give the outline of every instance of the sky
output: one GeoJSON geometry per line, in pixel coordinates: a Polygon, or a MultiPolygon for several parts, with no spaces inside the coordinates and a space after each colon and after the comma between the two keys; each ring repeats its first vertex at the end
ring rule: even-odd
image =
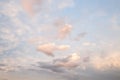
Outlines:
{"type": "Polygon", "coordinates": [[[120,0],[0,0],[0,80],[120,80],[120,4],[120,0]]]}

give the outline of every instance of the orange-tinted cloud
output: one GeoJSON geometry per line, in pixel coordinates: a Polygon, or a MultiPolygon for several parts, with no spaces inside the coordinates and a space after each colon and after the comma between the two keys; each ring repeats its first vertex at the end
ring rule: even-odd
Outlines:
{"type": "Polygon", "coordinates": [[[76,38],[75,36],[75,40],[78,41],[82,38],[86,36],[88,34],[85,32],[78,34],[76,38]]]}
{"type": "Polygon", "coordinates": [[[91,65],[95,68],[100,70],[104,70],[114,68],[112,69],[119,68],[120,68],[120,53],[110,53],[112,54],[108,54],[108,55],[104,57],[96,56],[92,58],[91,65]]]}
{"type": "Polygon", "coordinates": [[[33,16],[34,15],[36,11],[35,10],[35,6],[39,4],[40,7],[42,0],[21,0],[21,3],[23,8],[27,13],[28,14],[31,16],[33,16]]]}
{"type": "Polygon", "coordinates": [[[65,58],[56,60],[55,63],[55,65],[62,67],[69,68],[74,68],[78,66],[79,66],[80,58],[80,57],[77,53],[73,53],[73,54],[65,58]]]}
{"type": "Polygon", "coordinates": [[[64,27],[62,27],[59,31],[59,35],[58,35],[60,39],[63,39],[67,37],[70,33],[72,29],[72,25],[66,24],[65,23],[64,27]]]}
{"type": "Polygon", "coordinates": [[[53,55],[54,51],[61,51],[66,50],[71,47],[68,45],[57,45],[54,43],[46,43],[48,44],[43,44],[38,46],[37,50],[42,52],[50,56],[55,56],[53,55]]]}

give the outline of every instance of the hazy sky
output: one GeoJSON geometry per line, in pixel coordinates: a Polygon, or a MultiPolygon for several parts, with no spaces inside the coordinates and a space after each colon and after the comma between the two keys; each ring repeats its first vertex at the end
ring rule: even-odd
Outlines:
{"type": "Polygon", "coordinates": [[[120,0],[0,0],[0,80],[120,80],[120,0]]]}

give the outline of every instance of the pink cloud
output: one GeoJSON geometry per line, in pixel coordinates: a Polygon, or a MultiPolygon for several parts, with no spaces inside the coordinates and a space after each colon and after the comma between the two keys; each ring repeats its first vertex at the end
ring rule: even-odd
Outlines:
{"type": "Polygon", "coordinates": [[[115,69],[116,68],[120,68],[120,53],[111,53],[106,56],[104,57],[97,56],[93,57],[91,61],[90,61],[92,66],[97,69],[100,70],[104,70],[114,68],[115,69]]]}
{"type": "Polygon", "coordinates": [[[59,31],[59,35],[58,35],[60,39],[63,39],[67,37],[70,33],[72,29],[72,25],[66,24],[65,23],[64,27],[62,27],[59,31]]]}
{"type": "Polygon", "coordinates": [[[46,54],[46,55],[53,56],[55,55],[53,53],[56,51],[63,51],[69,49],[71,47],[68,45],[57,45],[54,43],[46,43],[48,44],[43,44],[38,46],[37,50],[42,52],[46,54]]]}
{"type": "Polygon", "coordinates": [[[34,15],[36,11],[35,10],[35,6],[38,5],[40,6],[42,1],[43,0],[23,0],[21,1],[23,9],[28,13],[26,14],[30,14],[28,15],[33,16],[34,15]]]}

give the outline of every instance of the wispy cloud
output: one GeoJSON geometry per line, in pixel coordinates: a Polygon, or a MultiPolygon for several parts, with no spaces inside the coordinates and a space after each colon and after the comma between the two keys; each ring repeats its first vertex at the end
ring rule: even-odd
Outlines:
{"type": "MultiPolygon", "coordinates": [[[[0,63],[1,64],[0,67],[1,70],[6,72],[11,71],[19,71],[21,69],[31,69],[34,67],[31,65],[35,64],[34,65],[38,62],[40,61],[40,59],[32,57],[28,56],[30,57],[26,57],[18,56],[14,58],[12,57],[8,57],[1,60],[0,63]]],[[[17,52],[16,51],[16,53],[17,53],[17,52]]]]}
{"type": "Polygon", "coordinates": [[[21,3],[23,8],[27,13],[28,15],[32,16],[36,14],[36,10],[35,9],[36,7],[40,7],[41,3],[42,5],[42,0],[21,0],[21,3]]]}
{"type": "MultiPolygon", "coordinates": [[[[50,76],[54,77],[53,73],[62,78],[62,80],[80,80],[78,79],[87,80],[97,80],[101,79],[104,80],[108,80],[108,77],[109,76],[113,75],[109,80],[120,80],[113,78],[115,77],[119,78],[119,73],[114,73],[120,70],[120,60],[119,39],[120,41],[119,34],[119,14],[117,10],[119,8],[116,4],[115,6],[111,5],[109,6],[107,2],[107,7],[103,3],[101,7],[101,4],[103,1],[93,2],[87,3],[86,7],[86,1],[76,0],[19,0],[0,0],[0,57],[0,74],[5,71],[5,72],[12,71],[16,73],[20,70],[20,73],[26,71],[35,70],[41,73],[36,73],[38,74],[44,73],[46,78],[51,72],[50,76]],[[107,79],[100,77],[104,75],[105,72],[107,75],[107,79]],[[117,31],[110,30],[111,27],[117,31]],[[104,10],[99,10],[98,7],[102,9],[104,8],[104,10]],[[111,9],[117,6],[115,10],[111,9]],[[111,15],[107,14],[107,10],[109,14],[111,15]],[[75,50],[79,49],[80,51],[75,50]],[[109,13],[109,9],[111,10],[109,13]],[[98,2],[100,3],[99,6],[98,2]],[[48,57],[53,56],[55,57],[48,57]],[[109,29],[108,27],[109,24],[109,29]]],[[[16,76],[18,74],[15,74],[15,78],[16,76]]],[[[117,1],[113,1],[113,3],[115,2],[117,1]]]]}
{"type": "Polygon", "coordinates": [[[79,33],[75,38],[74,40],[77,41],[81,40],[81,38],[83,38],[88,34],[85,32],[81,33],[79,33]]]}

